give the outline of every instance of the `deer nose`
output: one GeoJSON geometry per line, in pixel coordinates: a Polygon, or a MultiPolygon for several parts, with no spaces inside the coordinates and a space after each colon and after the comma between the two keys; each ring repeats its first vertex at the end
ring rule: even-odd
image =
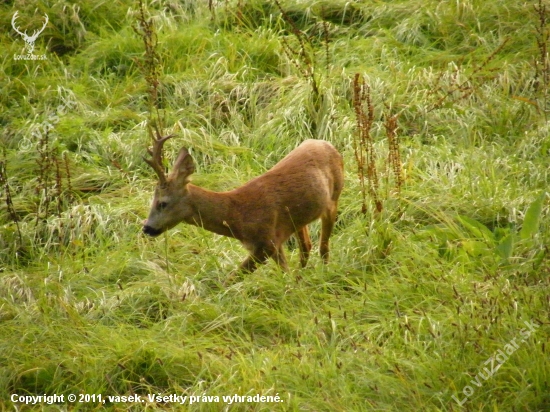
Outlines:
{"type": "Polygon", "coordinates": [[[144,233],[150,236],[155,237],[159,235],[163,232],[162,229],[156,229],[148,225],[144,225],[142,230],[143,232],[144,233]]]}

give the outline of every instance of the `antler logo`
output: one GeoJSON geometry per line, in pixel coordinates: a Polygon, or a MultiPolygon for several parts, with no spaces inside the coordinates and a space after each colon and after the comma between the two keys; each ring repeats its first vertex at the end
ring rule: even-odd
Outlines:
{"type": "Polygon", "coordinates": [[[13,28],[16,32],[22,36],[25,42],[25,49],[30,56],[34,52],[35,42],[39,35],[45,28],[49,20],[48,16],[49,15],[45,14],[45,21],[41,29],[34,31],[32,35],[29,36],[26,31],[22,32],[16,25],[16,20],[18,16],[18,12],[17,10],[13,16],[11,23],[13,28]]]}

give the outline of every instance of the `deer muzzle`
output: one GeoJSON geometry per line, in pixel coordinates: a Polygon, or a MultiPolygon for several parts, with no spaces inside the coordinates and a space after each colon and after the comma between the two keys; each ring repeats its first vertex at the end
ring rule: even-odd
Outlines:
{"type": "Polygon", "coordinates": [[[159,236],[163,231],[162,229],[157,229],[150,226],[146,224],[147,225],[144,225],[142,230],[145,234],[150,236],[153,237],[159,236]]]}

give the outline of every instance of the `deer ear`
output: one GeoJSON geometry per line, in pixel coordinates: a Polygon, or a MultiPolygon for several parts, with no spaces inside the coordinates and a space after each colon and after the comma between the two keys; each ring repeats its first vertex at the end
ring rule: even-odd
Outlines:
{"type": "Polygon", "coordinates": [[[172,174],[176,180],[181,180],[183,184],[189,182],[189,177],[195,170],[195,165],[193,159],[189,153],[186,148],[182,148],[179,153],[175,162],[172,174]]]}

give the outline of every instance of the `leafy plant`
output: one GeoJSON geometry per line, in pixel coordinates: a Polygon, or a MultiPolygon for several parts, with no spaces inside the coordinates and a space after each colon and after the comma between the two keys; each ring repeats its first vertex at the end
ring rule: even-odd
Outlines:
{"type": "Polygon", "coordinates": [[[463,215],[457,215],[456,220],[445,217],[438,217],[442,220],[440,224],[428,227],[419,234],[422,239],[426,236],[431,237],[437,242],[440,255],[453,259],[463,253],[471,259],[475,259],[479,257],[500,258],[500,263],[504,265],[510,265],[513,258],[517,258],[519,254],[533,250],[536,243],[531,239],[539,233],[539,225],[543,210],[543,203],[547,195],[544,191],[529,205],[525,213],[523,224],[519,231],[510,225],[506,227],[497,227],[493,230],[489,229],[486,225],[473,218],[463,215]]]}

